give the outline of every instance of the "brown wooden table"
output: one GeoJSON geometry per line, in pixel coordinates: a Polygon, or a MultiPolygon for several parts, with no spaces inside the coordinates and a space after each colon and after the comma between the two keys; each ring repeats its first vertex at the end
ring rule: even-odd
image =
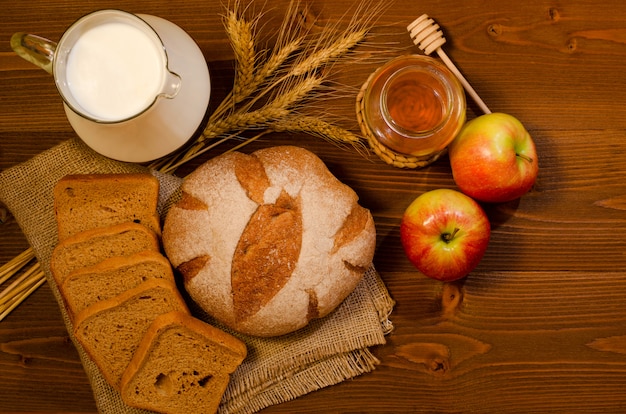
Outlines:
{"type": "MultiPolygon", "coordinates": [[[[272,134],[249,148],[292,142],[316,152],[339,178],[353,187],[375,217],[378,233],[375,264],[397,304],[391,319],[396,327],[387,344],[374,351],[382,363],[375,372],[266,410],[270,412],[426,412],[455,413],[480,412],[623,412],[626,407],[626,105],[626,6],[618,0],[557,2],[534,0],[516,3],[478,0],[426,2],[398,0],[381,15],[378,22],[390,34],[390,47],[410,47],[404,27],[422,13],[428,13],[443,27],[449,42],[443,47],[492,110],[510,113],[524,122],[537,143],[541,171],[535,188],[519,201],[486,207],[494,229],[489,249],[476,271],[459,283],[443,284],[423,277],[406,260],[399,241],[399,221],[404,210],[416,196],[429,189],[454,186],[447,157],[422,170],[403,170],[388,166],[374,156],[367,158],[307,135],[272,134]]],[[[211,69],[217,97],[230,88],[232,54],[221,23],[222,2],[169,0],[54,2],[35,0],[29,2],[3,1],[0,6],[0,169],[5,169],[73,136],[51,77],[13,54],[9,46],[10,35],[21,30],[57,40],[72,21],[91,10],[114,7],[164,17],[183,27],[198,41],[211,69]]],[[[96,408],[88,381],[63,325],[57,304],[46,284],[0,324],[0,411],[57,412],[94,412],[96,408]]],[[[7,262],[29,246],[14,220],[0,226],[0,263],[7,262]]],[[[352,0],[311,0],[310,8],[323,21],[332,21],[348,10],[352,0]]],[[[279,14],[287,1],[257,2],[255,7],[279,14]]],[[[371,68],[347,67],[358,77],[371,68]]],[[[470,105],[468,118],[480,114],[476,107],[470,105]]]]}

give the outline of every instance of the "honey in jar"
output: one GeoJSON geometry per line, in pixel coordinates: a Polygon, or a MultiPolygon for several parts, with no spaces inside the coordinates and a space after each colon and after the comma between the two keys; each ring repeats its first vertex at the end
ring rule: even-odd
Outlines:
{"type": "Polygon", "coordinates": [[[428,156],[441,151],[453,140],[465,121],[466,104],[463,88],[458,80],[445,65],[433,58],[421,55],[409,55],[396,58],[380,68],[371,76],[363,97],[363,117],[375,138],[385,146],[397,152],[414,156],[428,156]]]}

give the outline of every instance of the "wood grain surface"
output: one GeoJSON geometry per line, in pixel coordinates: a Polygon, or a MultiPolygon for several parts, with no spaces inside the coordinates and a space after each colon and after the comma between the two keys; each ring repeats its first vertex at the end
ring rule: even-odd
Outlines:
{"type": "MultiPolygon", "coordinates": [[[[429,189],[454,187],[447,157],[422,170],[403,170],[386,165],[374,155],[365,156],[335,146],[319,138],[294,134],[268,135],[245,150],[286,143],[304,146],[319,155],[342,181],[353,187],[375,218],[378,236],[375,264],[397,304],[391,318],[395,328],[386,345],[374,350],[381,363],[375,372],[265,410],[269,413],[315,412],[540,413],[618,413],[626,410],[626,77],[626,5],[616,0],[595,2],[531,0],[523,2],[399,0],[389,4],[377,19],[374,40],[390,55],[414,51],[404,27],[425,12],[442,26],[449,42],[443,47],[492,110],[509,113],[521,119],[535,140],[540,158],[540,174],[534,190],[516,202],[485,206],[494,229],[489,248],[478,268],[464,280],[446,285],[426,278],[414,269],[404,255],[398,235],[401,213],[416,196],[429,189]]],[[[75,19],[95,9],[116,8],[161,16],[183,27],[198,43],[208,62],[215,88],[212,106],[232,85],[232,53],[222,25],[223,2],[167,0],[55,2],[36,0],[0,2],[0,169],[11,167],[73,136],[51,76],[14,55],[8,42],[13,32],[30,32],[56,40],[75,19]]],[[[64,327],[57,304],[45,284],[0,324],[0,412],[93,412],[97,411],[88,381],[64,327]]],[[[29,247],[17,224],[9,218],[0,228],[0,265],[29,247]]],[[[304,0],[320,24],[337,21],[354,7],[352,0],[304,0]]],[[[378,66],[375,62],[343,68],[341,76],[359,84],[378,66]]],[[[270,20],[284,12],[287,0],[251,3],[270,20]]],[[[339,102],[327,110],[337,112],[355,127],[353,106],[339,102]]],[[[190,163],[178,172],[182,176],[216,152],[190,163]]],[[[470,103],[468,118],[481,114],[470,103]]]]}

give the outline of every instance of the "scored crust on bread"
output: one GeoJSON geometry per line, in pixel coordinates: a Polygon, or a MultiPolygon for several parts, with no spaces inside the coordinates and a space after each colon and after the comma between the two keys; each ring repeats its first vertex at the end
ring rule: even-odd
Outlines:
{"type": "Polygon", "coordinates": [[[84,309],[98,301],[110,299],[151,279],[164,279],[175,284],[174,277],[170,263],[160,252],[148,250],[127,256],[117,256],[106,259],[94,265],[77,269],[67,275],[60,288],[71,317],[73,317],[84,309]]]}
{"type": "Polygon", "coordinates": [[[157,207],[159,192],[159,182],[157,178],[147,173],[130,173],[128,174],[86,174],[68,175],[60,179],[53,189],[54,203],[54,210],[57,224],[59,241],[63,240],[70,236],[90,229],[109,226],[126,222],[134,222],[144,225],[160,235],[160,220],[157,213],[157,207]]]}
{"type": "Polygon", "coordinates": [[[68,274],[77,269],[94,265],[108,258],[119,256],[125,256],[147,250],[160,251],[159,241],[157,235],[146,227],[140,224],[128,222],[117,225],[89,230],[71,236],[60,242],[53,250],[50,261],[50,268],[57,284],[61,286],[68,274]]]}
{"type": "Polygon", "coordinates": [[[180,201],[170,209],[163,226],[163,245],[169,259],[182,275],[189,295],[208,313],[236,331],[256,336],[275,336],[291,332],[305,326],[312,319],[325,316],[338,306],[354,289],[373,260],[376,238],[373,219],[369,211],[358,204],[358,197],[353,190],[335,178],[318,157],[303,148],[284,146],[263,149],[248,155],[236,152],[222,155],[206,162],[184,179],[180,201]]]}
{"type": "Polygon", "coordinates": [[[202,413],[215,413],[230,379],[230,375],[243,361],[247,353],[245,344],[236,338],[187,314],[179,312],[171,312],[157,317],[151,324],[121,380],[121,397],[126,404],[133,407],[173,414],[202,413]]]}
{"type": "Polygon", "coordinates": [[[97,302],[84,310],[76,316],[74,328],[74,335],[92,360],[98,367],[107,381],[116,389],[120,390],[120,380],[151,323],[159,315],[173,311],[189,312],[187,307],[175,284],[161,279],[152,279],[111,299],[97,302]]]}

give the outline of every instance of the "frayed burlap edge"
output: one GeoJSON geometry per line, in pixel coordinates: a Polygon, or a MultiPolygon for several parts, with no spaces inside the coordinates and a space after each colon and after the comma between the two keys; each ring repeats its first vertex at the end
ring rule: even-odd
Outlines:
{"type": "MultiPolygon", "coordinates": [[[[250,367],[246,361],[234,375],[223,399],[220,409],[220,413],[251,413],[275,404],[291,400],[305,394],[340,382],[374,370],[379,361],[370,351],[369,347],[385,344],[385,337],[394,327],[388,319],[395,303],[389,295],[384,284],[372,265],[365,274],[363,279],[352,294],[332,313],[322,320],[313,321],[310,325],[288,336],[293,337],[312,335],[325,323],[333,323],[331,319],[344,320],[351,318],[355,307],[370,306],[379,313],[366,315],[371,318],[370,323],[380,324],[380,330],[373,330],[365,335],[353,336],[341,345],[336,341],[329,341],[321,343],[309,353],[302,354],[292,353],[294,359],[289,363],[283,360],[265,364],[261,370],[250,367]],[[242,376],[245,381],[237,381],[237,376],[242,376]]],[[[290,345],[288,338],[281,337],[276,339],[268,339],[286,346],[290,345]]],[[[258,338],[248,338],[243,339],[254,346],[258,338]]]]}
{"type": "Polygon", "coordinates": [[[302,368],[298,371],[275,378],[275,382],[268,387],[244,394],[238,401],[240,406],[234,407],[229,404],[221,404],[220,413],[229,413],[234,412],[246,414],[251,414],[271,406],[295,399],[301,396],[320,389],[337,384],[360,375],[374,370],[379,361],[368,349],[364,348],[343,354],[335,354],[323,360],[319,360],[309,367],[302,368]]]}

